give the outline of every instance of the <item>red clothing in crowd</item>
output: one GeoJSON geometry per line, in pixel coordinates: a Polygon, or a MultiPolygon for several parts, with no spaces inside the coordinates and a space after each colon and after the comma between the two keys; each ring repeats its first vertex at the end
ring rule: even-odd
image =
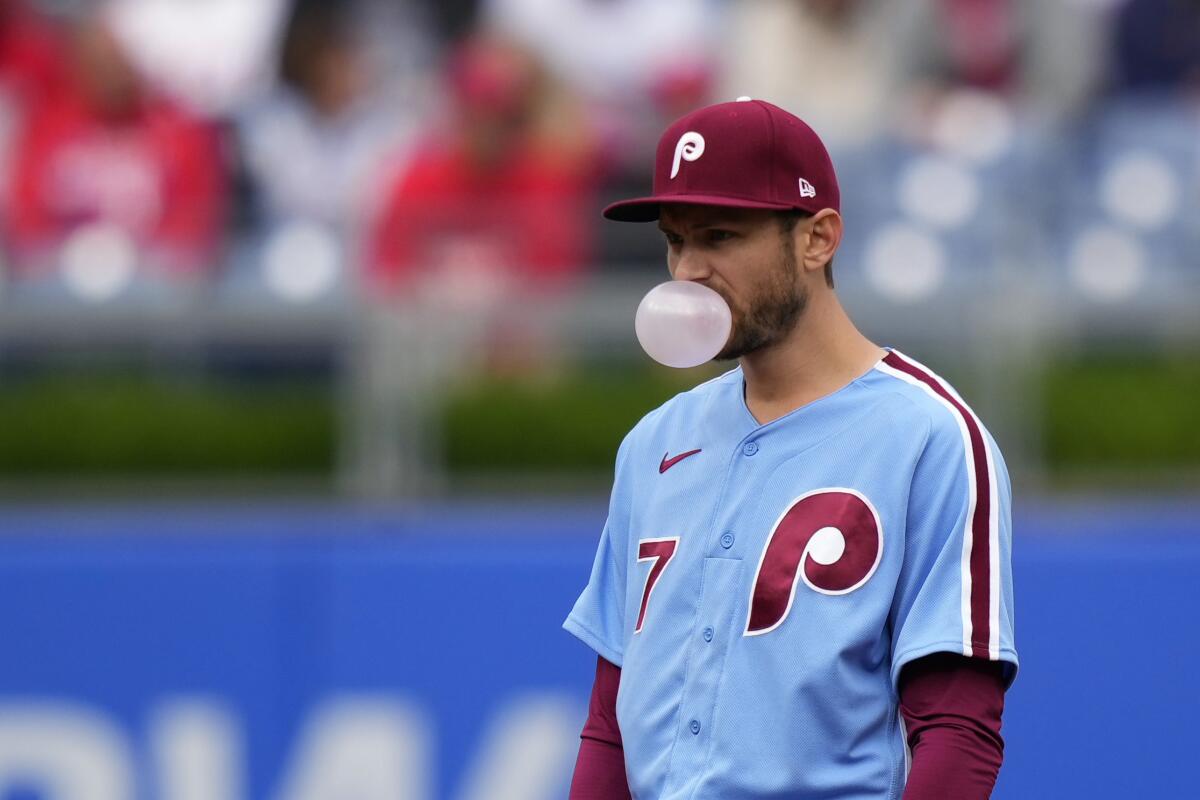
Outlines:
{"type": "Polygon", "coordinates": [[[66,85],[33,113],[16,147],[9,207],[8,233],[18,267],[52,263],[58,248],[71,232],[89,223],[106,223],[123,230],[140,250],[150,253],[154,261],[179,270],[194,270],[208,265],[222,229],[225,192],[224,168],[215,129],[162,99],[142,98],[121,114],[98,111],[75,85],[66,85]]]}
{"type": "Polygon", "coordinates": [[[1012,0],[941,0],[940,9],[945,27],[947,49],[958,81],[964,84],[993,91],[1004,91],[1018,78],[1020,57],[1017,22],[1019,17],[1012,0]]]}
{"type": "Polygon", "coordinates": [[[433,141],[413,153],[408,170],[390,191],[383,213],[371,237],[372,266],[376,279],[389,288],[401,287],[419,273],[457,267],[468,261],[471,268],[497,271],[540,286],[553,285],[585,265],[592,252],[588,178],[574,163],[530,146],[517,146],[491,167],[479,167],[469,159],[464,148],[433,141]]]}
{"type": "Polygon", "coordinates": [[[0,0],[0,95],[7,106],[15,106],[22,112],[36,104],[59,85],[64,77],[64,55],[61,39],[50,25],[17,0],[0,0]]]}
{"type": "Polygon", "coordinates": [[[33,13],[19,0],[0,0],[0,237],[6,232],[15,142],[31,113],[59,88],[65,77],[63,44],[59,35],[44,19],[33,13]]]}

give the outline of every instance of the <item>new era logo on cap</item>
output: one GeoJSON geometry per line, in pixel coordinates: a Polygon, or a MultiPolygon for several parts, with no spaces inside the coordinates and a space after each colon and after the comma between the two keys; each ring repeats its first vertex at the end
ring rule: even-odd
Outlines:
{"type": "Polygon", "coordinates": [[[740,97],[738,101],[707,106],[680,118],[665,131],[659,141],[654,172],[654,192],[649,196],[614,203],[604,210],[604,216],[615,220],[647,222],[657,219],[662,202],[780,210],[796,209],[815,214],[825,208],[839,210],[840,199],[836,177],[829,155],[816,133],[800,119],[771,103],[740,97]]]}

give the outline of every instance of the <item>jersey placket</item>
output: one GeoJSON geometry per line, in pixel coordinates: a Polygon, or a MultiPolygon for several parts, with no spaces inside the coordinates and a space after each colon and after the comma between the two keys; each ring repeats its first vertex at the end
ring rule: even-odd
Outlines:
{"type": "MultiPolygon", "coordinates": [[[[696,613],[692,623],[675,737],[666,785],[666,797],[691,797],[696,791],[696,784],[705,772],[715,722],[715,714],[723,681],[726,658],[733,643],[742,633],[739,622],[744,614],[744,565],[738,541],[737,520],[745,520],[749,509],[728,507],[729,487],[750,486],[764,459],[756,458],[760,448],[752,435],[737,442],[729,458],[726,474],[707,535],[706,554],[701,567],[696,613]]],[[[737,499],[754,503],[756,495],[751,493],[737,499]]]]}

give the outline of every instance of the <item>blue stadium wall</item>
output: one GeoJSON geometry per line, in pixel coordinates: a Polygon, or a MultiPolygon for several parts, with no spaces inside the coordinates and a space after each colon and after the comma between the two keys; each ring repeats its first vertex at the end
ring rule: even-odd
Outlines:
{"type": "MultiPolygon", "coordinates": [[[[524,511],[483,507],[377,511],[319,507],[5,510],[0,521],[0,800],[547,800],[565,797],[594,664],[593,655],[558,627],[587,576],[603,510],[566,506],[524,511]]],[[[1200,707],[1200,506],[1147,504],[1030,508],[1017,515],[1014,564],[1022,671],[1008,699],[1005,720],[1007,751],[996,799],[1200,797],[1195,778],[1200,707]]]]}

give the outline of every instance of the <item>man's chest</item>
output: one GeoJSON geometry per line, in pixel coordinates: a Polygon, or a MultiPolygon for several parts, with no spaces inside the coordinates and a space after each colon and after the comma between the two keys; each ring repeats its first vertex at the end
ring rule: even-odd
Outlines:
{"type": "MultiPolygon", "coordinates": [[[[634,639],[652,628],[656,616],[676,624],[695,619],[697,614],[729,614],[739,636],[793,635],[800,623],[786,621],[796,613],[836,624],[841,617],[861,619],[884,616],[902,557],[910,485],[917,451],[869,432],[807,441],[781,430],[737,439],[670,437],[653,449],[632,510],[627,555],[629,574],[626,603],[634,639]],[[714,595],[711,586],[719,573],[722,588],[714,595]],[[858,595],[836,603],[828,599],[858,595]]],[[[661,628],[658,635],[645,635],[666,647],[680,646],[661,628]]]]}

